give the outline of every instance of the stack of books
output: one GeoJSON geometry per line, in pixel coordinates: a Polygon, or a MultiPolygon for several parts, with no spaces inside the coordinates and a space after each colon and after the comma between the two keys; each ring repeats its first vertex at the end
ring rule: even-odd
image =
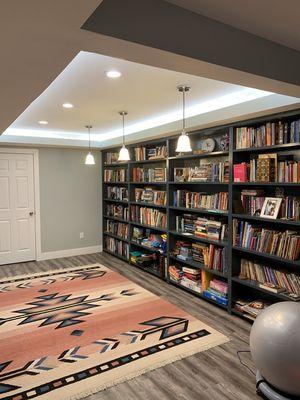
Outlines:
{"type": "Polygon", "coordinates": [[[163,272],[165,265],[166,261],[166,257],[156,252],[151,253],[140,251],[131,251],[130,254],[130,262],[143,268],[148,269],[155,273],[160,275],[163,276],[163,272]]]}
{"type": "Polygon", "coordinates": [[[113,164],[118,162],[119,153],[117,152],[110,152],[106,153],[106,159],[105,164],[113,164]]]}
{"type": "Polygon", "coordinates": [[[298,143],[300,140],[300,119],[291,123],[279,121],[277,122],[270,122],[264,125],[257,127],[241,127],[236,129],[236,149],[253,148],[289,143],[298,143]]]}
{"type": "Polygon", "coordinates": [[[166,214],[155,209],[146,207],[136,206],[131,206],[131,219],[134,223],[135,222],[150,226],[162,228],[166,228],[167,222],[166,214]]]}
{"type": "Polygon", "coordinates": [[[174,182],[182,182],[184,181],[191,182],[197,181],[202,182],[229,182],[229,161],[223,162],[214,162],[202,164],[194,167],[174,168],[174,182]]]}
{"type": "Polygon", "coordinates": [[[134,150],[134,155],[135,161],[143,161],[155,159],[163,159],[167,157],[167,148],[164,144],[163,146],[158,146],[150,148],[147,148],[143,146],[135,147],[134,150]]]}
{"type": "Polygon", "coordinates": [[[253,321],[254,321],[261,312],[271,304],[267,302],[260,299],[254,300],[250,300],[238,299],[235,303],[234,307],[236,311],[243,314],[243,316],[253,321]]]}
{"type": "Polygon", "coordinates": [[[209,299],[215,301],[219,304],[226,306],[228,305],[228,283],[219,279],[213,278],[212,280],[208,279],[209,281],[208,285],[204,291],[203,289],[203,296],[204,296],[209,299]]]}
{"type": "Polygon", "coordinates": [[[189,208],[209,210],[220,211],[228,211],[228,192],[221,192],[213,194],[209,194],[204,192],[195,192],[184,190],[175,190],[174,193],[174,201],[173,205],[176,207],[180,207],[189,208]]]}
{"type": "Polygon", "coordinates": [[[295,301],[300,299],[300,278],[299,274],[293,273],[268,266],[264,265],[260,263],[245,259],[241,259],[241,264],[239,278],[242,279],[247,279],[252,281],[258,284],[262,288],[273,293],[279,293],[286,296],[287,298],[295,301]]]}
{"type": "Polygon", "coordinates": [[[127,260],[129,256],[129,247],[128,243],[106,236],[105,239],[105,248],[111,252],[126,258],[127,260]]]}
{"type": "Polygon", "coordinates": [[[165,182],[166,180],[166,168],[159,168],[161,167],[153,168],[146,168],[135,167],[132,171],[132,178],[133,182],[165,182]]]}
{"type": "Polygon", "coordinates": [[[176,224],[176,230],[179,231],[192,234],[199,237],[218,241],[219,240],[223,240],[227,237],[227,233],[228,229],[227,224],[223,224],[219,221],[217,221],[210,219],[198,217],[193,214],[184,214],[182,215],[177,215],[175,220],[176,224]]]}
{"type": "Polygon", "coordinates": [[[107,207],[107,216],[127,220],[129,219],[129,208],[125,206],[120,205],[108,204],[107,207]]]}
{"type": "Polygon", "coordinates": [[[110,199],[124,201],[128,201],[128,192],[127,188],[118,186],[108,186],[107,189],[107,198],[110,199]]]}
{"type": "Polygon", "coordinates": [[[104,172],[104,182],[126,182],[126,169],[105,169],[104,172]]]}
{"type": "Polygon", "coordinates": [[[247,222],[234,219],[233,222],[233,245],[246,248],[248,249],[273,255],[290,260],[298,260],[300,253],[300,234],[296,232],[287,230],[288,231],[277,231],[254,226],[247,222]]]}
{"type": "Polygon", "coordinates": [[[128,239],[128,224],[117,222],[111,220],[107,220],[106,223],[106,232],[109,233],[110,233],[123,239],[128,239]]]}
{"type": "Polygon", "coordinates": [[[145,187],[147,188],[135,188],[135,202],[143,202],[160,206],[165,206],[166,204],[166,191],[157,190],[150,188],[145,187]]]}
{"type": "Polygon", "coordinates": [[[174,265],[170,265],[172,266],[169,266],[169,274],[171,281],[173,281],[189,289],[198,293],[201,293],[201,271],[199,270],[187,267],[184,266],[180,267],[174,265]]]}

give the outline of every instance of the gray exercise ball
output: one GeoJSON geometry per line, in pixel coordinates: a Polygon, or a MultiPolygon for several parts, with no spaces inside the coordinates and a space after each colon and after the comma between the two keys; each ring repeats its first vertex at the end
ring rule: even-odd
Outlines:
{"type": "Polygon", "coordinates": [[[252,327],[250,335],[250,347],[252,356],[257,368],[266,381],[274,387],[287,394],[296,396],[300,396],[300,305],[295,302],[288,302],[288,301],[275,304],[265,309],[256,319],[252,327]]]}

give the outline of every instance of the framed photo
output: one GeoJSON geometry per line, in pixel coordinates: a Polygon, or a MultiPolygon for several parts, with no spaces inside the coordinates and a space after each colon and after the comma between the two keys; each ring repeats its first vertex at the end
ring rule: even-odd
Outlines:
{"type": "Polygon", "coordinates": [[[276,219],[278,215],[282,200],[282,198],[280,198],[266,197],[260,214],[260,217],[268,218],[272,219],[276,219]]]}

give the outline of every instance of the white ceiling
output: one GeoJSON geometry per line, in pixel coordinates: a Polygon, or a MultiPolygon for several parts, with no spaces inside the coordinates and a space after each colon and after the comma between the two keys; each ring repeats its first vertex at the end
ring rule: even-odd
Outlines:
{"type": "Polygon", "coordinates": [[[85,126],[89,124],[93,125],[92,134],[92,140],[96,146],[107,146],[113,138],[121,138],[121,118],[117,112],[124,109],[129,113],[126,119],[126,135],[138,134],[142,135],[146,131],[148,137],[155,135],[157,127],[165,125],[165,133],[169,133],[167,124],[177,122],[171,128],[180,129],[181,109],[182,99],[176,89],[177,85],[184,84],[190,85],[192,89],[187,96],[188,117],[192,117],[223,109],[237,104],[241,106],[244,102],[268,96],[269,93],[223,82],[149,66],[97,54],[81,51],[73,60],[37,99],[31,103],[28,107],[3,134],[1,139],[6,140],[8,136],[27,137],[34,137],[36,143],[54,143],[54,140],[64,140],[64,144],[73,140],[86,141],[88,136],[85,126]],[[123,74],[119,79],[110,79],[106,76],[106,72],[115,68],[123,74]],[[66,109],[61,106],[66,102],[74,103],[74,108],[66,109]],[[37,121],[48,120],[48,125],[41,126],[37,121]]]}
{"type": "Polygon", "coordinates": [[[166,0],[169,2],[198,13],[207,17],[224,23],[253,34],[295,49],[300,50],[299,18],[300,16],[300,0],[203,0],[166,0]]]}

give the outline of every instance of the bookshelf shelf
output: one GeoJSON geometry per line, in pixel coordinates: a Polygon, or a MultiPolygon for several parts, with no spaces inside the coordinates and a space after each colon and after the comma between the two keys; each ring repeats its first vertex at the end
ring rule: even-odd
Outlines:
{"type": "MultiPolygon", "coordinates": [[[[292,274],[300,275],[300,260],[294,261],[232,245],[232,237],[235,224],[232,220],[247,221],[252,225],[274,231],[300,231],[300,221],[263,218],[246,214],[249,210],[234,211],[234,206],[238,204],[242,195],[246,196],[255,191],[263,193],[265,197],[275,197],[282,191],[287,205],[291,197],[300,197],[300,182],[234,182],[234,165],[255,162],[260,158],[268,158],[268,153],[277,153],[277,163],[284,163],[292,169],[295,161],[300,161],[300,140],[292,139],[292,126],[300,129],[300,109],[276,114],[200,130],[189,133],[195,150],[203,148],[203,141],[207,138],[213,138],[215,143],[214,151],[210,153],[188,154],[176,155],[176,146],[178,135],[128,145],[131,161],[120,163],[116,161],[119,149],[114,148],[103,150],[102,170],[112,169],[104,175],[109,178],[114,176],[121,177],[125,182],[102,182],[104,196],[103,201],[103,236],[107,241],[120,240],[112,244],[120,245],[120,254],[124,254],[123,247],[129,255],[128,259],[106,249],[103,250],[130,265],[162,279],[188,293],[205,300],[249,321],[252,319],[235,309],[235,302],[245,296],[255,300],[264,297],[274,302],[286,300],[285,296],[271,292],[261,287],[253,281],[249,281],[239,278],[241,270],[241,259],[263,266],[292,274]],[[217,281],[228,285],[228,306],[223,305],[170,279],[169,266],[175,266],[179,269],[185,265],[196,270],[205,271],[200,275],[213,277],[217,281]],[[137,243],[133,240],[134,227],[146,228],[141,230],[145,234],[146,230],[157,236],[166,234],[167,239],[166,263],[163,259],[164,272],[161,274],[130,262],[133,250],[161,256],[160,250],[137,243]],[[228,272],[224,273],[208,268],[203,264],[190,260],[181,260],[172,255],[175,247],[180,242],[204,244],[216,246],[211,253],[213,257],[220,252],[222,261],[227,257],[228,272]],[[185,226],[185,220],[193,226],[194,217],[201,217],[228,225],[228,239],[218,241],[191,235],[175,230],[176,226],[185,226]],[[290,131],[284,130],[284,142],[293,141],[297,142],[237,149],[235,143],[251,143],[246,135],[245,142],[238,135],[242,132],[257,132],[270,121],[275,128],[274,144],[279,142],[278,121],[282,121],[281,128],[289,126],[290,131]],[[166,214],[166,228],[138,223],[129,219],[141,207],[151,208],[153,213],[160,212],[166,214]],[[166,192],[167,204],[159,206],[142,201],[142,196],[136,197],[140,189],[150,189],[166,192]],[[128,239],[122,239],[105,231],[107,220],[128,224],[128,239]],[[180,204],[210,204],[212,208],[218,203],[222,209],[228,201],[228,210],[175,207],[176,201],[180,204]],[[179,179],[188,176],[192,178],[215,179],[227,180],[227,182],[194,181],[174,182],[174,176],[179,179]],[[110,190],[112,193],[125,190],[128,201],[108,198],[110,190]],[[166,181],[136,182],[132,179],[166,179],[166,181]],[[128,220],[106,215],[107,214],[129,215],[128,220]],[[209,197],[200,199],[206,202],[195,201],[196,193],[209,197]],[[163,158],[156,158],[137,161],[139,157],[145,158],[161,156],[167,155],[163,158]],[[125,170],[122,176],[114,172],[117,168],[125,170]],[[212,164],[207,169],[204,164],[212,164]],[[107,186],[117,186],[114,189],[107,186]],[[184,224],[178,225],[178,220],[184,224]]],[[[270,143],[269,138],[262,137],[254,143],[270,143]]],[[[282,176],[286,176],[285,165],[281,165],[282,176]]],[[[283,215],[295,215],[287,208],[283,215]]],[[[289,177],[295,176],[294,168],[290,174],[289,177]]],[[[251,177],[261,175],[253,174],[253,169],[251,177]]]]}
{"type": "Polygon", "coordinates": [[[132,165],[142,164],[161,163],[166,161],[166,159],[164,158],[160,158],[158,159],[152,159],[136,161],[135,160],[128,162],[132,165]]]}
{"type": "Polygon", "coordinates": [[[110,250],[104,248],[103,251],[109,254],[114,256],[123,261],[128,262],[129,260],[125,257],[118,254],[110,251],[110,250]]]}
{"type": "Polygon", "coordinates": [[[204,153],[196,154],[184,155],[169,157],[169,160],[183,160],[196,159],[200,159],[214,157],[228,156],[229,154],[229,152],[225,151],[214,151],[216,152],[204,153]]]}
{"type": "Polygon", "coordinates": [[[171,255],[170,258],[172,260],[175,262],[176,261],[185,265],[192,267],[196,269],[200,269],[213,274],[214,275],[219,276],[223,278],[227,279],[227,275],[226,275],[221,272],[220,271],[211,269],[207,267],[203,264],[190,260],[183,260],[179,259],[176,257],[171,255]]]}
{"type": "Polygon", "coordinates": [[[239,284],[244,285],[261,292],[266,294],[270,296],[272,296],[281,300],[285,300],[285,301],[289,300],[292,301],[287,297],[280,293],[275,293],[260,287],[255,281],[253,281],[246,279],[241,279],[238,277],[234,277],[236,276],[232,277],[233,282],[235,282],[239,284]]]}
{"type": "Polygon", "coordinates": [[[212,210],[203,209],[199,208],[190,208],[173,206],[169,206],[169,207],[170,210],[174,210],[197,213],[202,214],[212,215],[217,216],[223,216],[227,217],[228,216],[228,212],[224,211],[212,210]]]}
{"type": "Polygon", "coordinates": [[[233,150],[234,153],[257,153],[270,152],[274,152],[278,151],[278,152],[290,150],[300,149],[300,143],[286,143],[288,144],[284,144],[269,146],[264,146],[256,148],[252,148],[238,149],[233,150]]]}
{"type": "Polygon", "coordinates": [[[128,225],[129,221],[124,219],[111,216],[103,215],[103,218],[116,221],[119,222],[127,223],[128,225]]]}
{"type": "Polygon", "coordinates": [[[120,200],[106,198],[102,199],[106,202],[119,203],[124,204],[128,204],[128,201],[120,200]]]}
{"type": "Polygon", "coordinates": [[[191,185],[208,186],[206,185],[213,186],[227,186],[230,184],[227,182],[214,182],[192,181],[180,182],[170,181],[169,184],[172,185],[181,185],[179,186],[186,185],[191,185]]]}
{"type": "Polygon", "coordinates": [[[108,232],[103,232],[104,234],[105,235],[116,239],[121,241],[129,243],[128,242],[130,241],[127,239],[125,239],[116,235],[112,234],[108,232]]]}
{"type": "Polygon", "coordinates": [[[284,258],[279,257],[275,255],[269,254],[247,249],[242,247],[237,246],[233,246],[232,249],[239,252],[246,253],[252,256],[258,257],[270,260],[276,262],[280,263],[284,263],[285,265],[292,266],[298,268],[300,268],[300,262],[298,259],[297,261],[291,260],[284,258]]]}
{"type": "Polygon", "coordinates": [[[160,209],[164,209],[168,208],[166,206],[156,205],[151,203],[141,202],[130,202],[131,205],[136,205],[144,207],[156,208],[160,209]]]}
{"type": "Polygon", "coordinates": [[[166,232],[167,230],[166,228],[162,228],[154,226],[152,226],[136,222],[132,221],[131,220],[130,224],[133,225],[146,228],[149,229],[155,230],[161,232],[166,232]]]}
{"type": "Polygon", "coordinates": [[[287,220],[283,219],[271,219],[260,217],[253,216],[244,214],[232,214],[232,217],[235,218],[245,220],[251,220],[259,222],[275,224],[281,225],[292,226],[296,228],[298,227],[299,229],[300,225],[300,221],[287,220]]]}
{"type": "Polygon", "coordinates": [[[299,187],[300,183],[296,183],[288,182],[284,183],[280,182],[233,182],[233,185],[236,186],[263,186],[277,187],[281,186],[288,187],[286,186],[295,187],[299,187]]]}
{"type": "Polygon", "coordinates": [[[221,241],[217,241],[209,239],[199,237],[195,235],[186,234],[182,232],[178,231],[172,231],[173,230],[169,231],[169,233],[175,236],[178,236],[193,240],[199,242],[203,243],[212,244],[222,247],[223,247],[227,246],[227,242],[221,241]]]}
{"type": "Polygon", "coordinates": [[[226,309],[227,309],[227,306],[225,306],[216,302],[216,301],[210,299],[204,296],[203,295],[201,292],[197,292],[174,281],[170,280],[169,283],[175,286],[180,288],[185,291],[211,303],[221,308],[226,309]]]}
{"type": "Polygon", "coordinates": [[[147,250],[154,252],[159,252],[161,251],[157,248],[152,247],[144,245],[141,244],[131,240],[130,243],[134,246],[136,246],[142,249],[147,250]]]}
{"type": "Polygon", "coordinates": [[[132,185],[165,185],[168,183],[166,182],[145,182],[147,181],[141,182],[137,182],[133,181],[129,183],[132,185]]]}
{"type": "Polygon", "coordinates": [[[154,271],[149,268],[145,268],[140,265],[130,262],[130,266],[131,265],[144,271],[152,275],[161,279],[164,279],[161,274],[158,274],[160,273],[154,271]]]}

